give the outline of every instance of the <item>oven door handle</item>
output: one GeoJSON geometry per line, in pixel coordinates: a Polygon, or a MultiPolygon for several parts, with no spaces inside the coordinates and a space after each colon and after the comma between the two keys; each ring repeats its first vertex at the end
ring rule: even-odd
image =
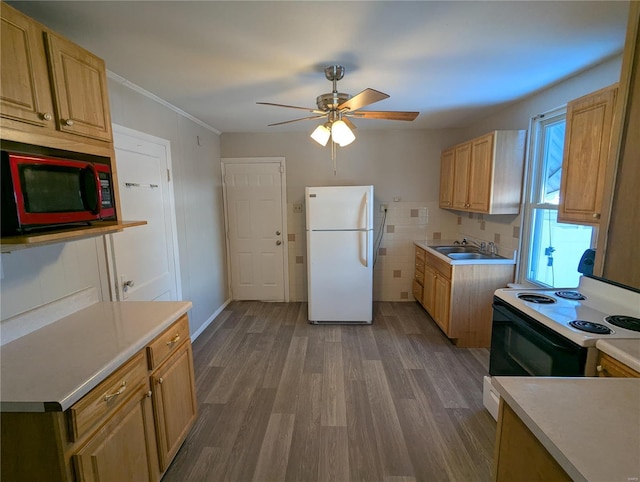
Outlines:
{"type": "Polygon", "coordinates": [[[502,307],[494,305],[492,306],[508,318],[508,321],[522,330],[526,332],[539,341],[547,345],[551,345],[554,349],[565,351],[573,351],[570,347],[559,345],[555,343],[549,338],[542,335],[532,327],[530,325],[527,321],[519,318],[515,315],[502,307]]]}

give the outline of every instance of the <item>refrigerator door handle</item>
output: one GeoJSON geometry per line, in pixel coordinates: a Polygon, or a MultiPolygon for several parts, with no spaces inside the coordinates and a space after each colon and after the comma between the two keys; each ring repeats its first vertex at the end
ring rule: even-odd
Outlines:
{"type": "Polygon", "coordinates": [[[369,266],[369,248],[368,250],[369,242],[370,230],[367,230],[366,233],[365,255],[365,267],[368,268],[369,266]]]}

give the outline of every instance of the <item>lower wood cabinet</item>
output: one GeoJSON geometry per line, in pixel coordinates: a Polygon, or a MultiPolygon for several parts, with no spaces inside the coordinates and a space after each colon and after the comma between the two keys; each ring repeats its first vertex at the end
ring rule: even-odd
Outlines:
{"type": "Polygon", "coordinates": [[[193,363],[187,316],[183,316],[175,322],[66,411],[27,413],[1,412],[1,467],[0,480],[22,482],[62,482],[83,481],[118,482],[157,482],[168,467],[196,420],[197,410],[193,363]]]}
{"type": "Polygon", "coordinates": [[[195,393],[191,344],[185,342],[165,363],[152,374],[151,381],[153,388],[154,411],[161,471],[165,471],[176,454],[197,417],[197,405],[195,393]]]}
{"type": "Polygon", "coordinates": [[[501,400],[496,437],[496,443],[494,463],[494,481],[501,482],[545,482],[549,481],[560,482],[571,482],[571,478],[551,455],[508,404],[501,400]]]}
{"type": "Polygon", "coordinates": [[[496,289],[506,287],[508,283],[513,281],[515,265],[509,264],[467,264],[453,265],[417,245],[416,248],[416,268],[413,291],[414,295],[440,328],[458,347],[489,347],[491,339],[492,309],[493,294],[496,289]],[[415,296],[422,291],[422,298],[415,296]]]}
{"type": "Polygon", "coordinates": [[[96,433],[88,441],[73,457],[78,482],[91,481],[153,482],[159,480],[159,474],[151,402],[147,386],[140,386],[126,404],[96,433]]]}

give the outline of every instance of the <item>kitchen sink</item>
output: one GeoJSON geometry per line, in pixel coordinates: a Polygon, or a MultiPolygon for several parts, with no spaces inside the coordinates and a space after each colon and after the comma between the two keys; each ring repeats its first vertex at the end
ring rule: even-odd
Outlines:
{"type": "Polygon", "coordinates": [[[451,253],[479,253],[478,247],[471,245],[455,245],[453,246],[431,246],[431,248],[443,254],[447,255],[451,253]]]}
{"type": "Polygon", "coordinates": [[[505,259],[502,257],[494,254],[494,255],[486,253],[474,252],[453,252],[445,254],[450,258],[456,260],[481,259],[505,259]]]}

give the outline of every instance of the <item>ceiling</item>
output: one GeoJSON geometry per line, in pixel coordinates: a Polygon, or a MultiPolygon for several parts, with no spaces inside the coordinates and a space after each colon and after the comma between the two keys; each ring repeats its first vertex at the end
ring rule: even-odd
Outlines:
{"type": "Polygon", "coordinates": [[[314,108],[316,96],[331,91],[331,83],[324,77],[324,67],[337,63],[346,67],[345,78],[338,83],[338,91],[354,95],[368,87],[387,93],[391,97],[364,109],[420,111],[415,122],[368,120],[356,120],[357,128],[462,128],[514,102],[622,52],[629,2],[603,1],[352,1],[348,2],[314,1],[107,1],[49,1],[7,2],[104,59],[109,70],[199,119],[221,133],[313,130],[318,121],[304,121],[273,127],[266,125],[311,115],[307,112],[255,104],[260,101],[314,108]]]}

